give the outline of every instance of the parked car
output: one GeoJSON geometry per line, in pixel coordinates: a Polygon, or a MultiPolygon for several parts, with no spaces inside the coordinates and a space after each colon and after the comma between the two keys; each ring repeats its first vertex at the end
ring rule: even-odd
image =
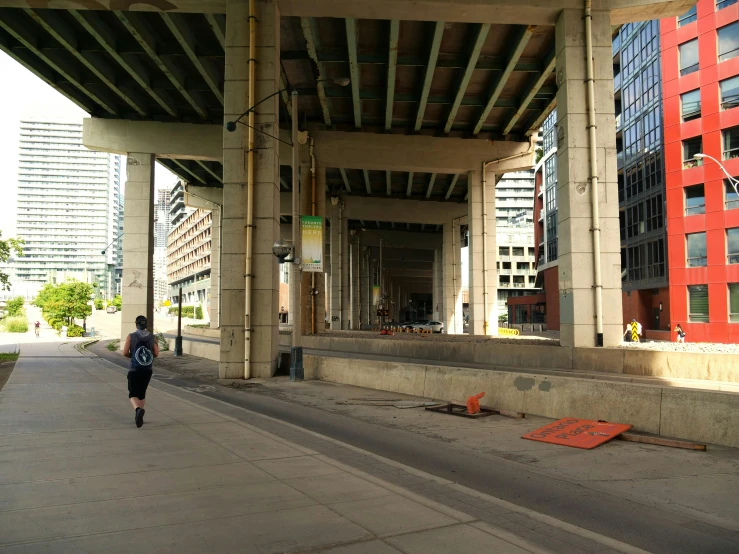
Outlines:
{"type": "Polygon", "coordinates": [[[438,321],[428,321],[428,322],[419,326],[420,329],[429,330],[435,333],[443,333],[444,327],[443,323],[438,321]]]}
{"type": "Polygon", "coordinates": [[[423,328],[422,327],[422,326],[428,324],[430,320],[417,320],[415,321],[410,323],[406,323],[401,326],[405,329],[423,328]]]}
{"type": "Polygon", "coordinates": [[[106,313],[116,313],[117,311],[117,310],[116,306],[111,305],[106,308],[106,313]]]}

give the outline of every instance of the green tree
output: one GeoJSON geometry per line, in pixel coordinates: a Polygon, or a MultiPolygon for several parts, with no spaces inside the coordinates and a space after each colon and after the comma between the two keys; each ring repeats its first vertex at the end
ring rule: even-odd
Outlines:
{"type": "MultiPolygon", "coordinates": [[[[14,250],[17,256],[23,256],[22,246],[24,243],[22,239],[18,239],[12,238],[5,240],[2,239],[2,233],[0,230],[0,264],[6,263],[14,250]]],[[[0,290],[10,290],[10,284],[8,275],[2,271],[0,271],[0,290]]]]}
{"type": "Polygon", "coordinates": [[[6,302],[7,315],[11,317],[21,315],[23,309],[24,303],[24,297],[18,296],[6,302]]]}
{"type": "Polygon", "coordinates": [[[111,301],[110,303],[118,309],[116,310],[121,310],[122,304],[122,300],[120,295],[116,295],[111,301]]]}
{"type": "Polygon", "coordinates": [[[40,291],[34,303],[41,308],[45,315],[55,319],[63,320],[71,323],[73,319],[84,319],[91,314],[92,310],[88,304],[92,291],[91,285],[76,280],[69,280],[58,285],[48,284],[40,291]]]}

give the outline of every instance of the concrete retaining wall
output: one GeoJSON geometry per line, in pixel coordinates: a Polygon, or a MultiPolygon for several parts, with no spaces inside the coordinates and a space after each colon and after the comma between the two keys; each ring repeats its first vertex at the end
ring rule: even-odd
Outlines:
{"type": "MultiPolygon", "coordinates": [[[[197,342],[187,339],[183,331],[183,340],[182,342],[183,354],[191,355],[211,360],[218,361],[220,360],[220,343],[202,342],[197,342]]],[[[175,338],[167,338],[168,345],[170,350],[174,350],[175,346],[175,338]]]]}
{"type": "Polygon", "coordinates": [[[495,369],[541,369],[607,373],[651,377],[696,379],[739,383],[739,355],[651,351],[638,349],[577,348],[543,345],[514,345],[495,342],[458,342],[434,341],[432,337],[427,340],[410,340],[354,339],[331,336],[304,336],[302,344],[306,348],[363,355],[393,356],[417,360],[421,363],[437,361],[453,361],[461,364],[488,364],[495,369]]]}
{"type": "Polygon", "coordinates": [[[495,371],[442,367],[429,364],[413,364],[309,355],[305,355],[304,360],[307,379],[317,379],[440,400],[461,400],[485,390],[483,405],[495,408],[516,411],[553,418],[573,417],[629,423],[637,430],[677,438],[739,448],[739,394],[674,388],[557,376],[542,376],[505,371],[495,371]]]}

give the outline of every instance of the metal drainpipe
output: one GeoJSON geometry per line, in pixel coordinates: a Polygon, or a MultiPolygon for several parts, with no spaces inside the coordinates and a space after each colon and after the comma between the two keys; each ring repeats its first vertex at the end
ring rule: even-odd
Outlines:
{"type": "Polygon", "coordinates": [[[593,248],[596,331],[596,346],[602,347],[604,342],[603,337],[603,313],[602,280],[600,260],[601,256],[598,182],[597,167],[597,148],[594,79],[594,70],[592,36],[592,0],[585,0],[585,19],[586,69],[589,145],[589,155],[590,169],[593,248]]]}
{"type": "Polygon", "coordinates": [[[338,247],[339,261],[338,265],[339,293],[339,315],[340,329],[343,329],[344,324],[343,317],[343,301],[344,291],[343,268],[343,208],[344,204],[341,200],[339,204],[338,231],[338,247]]]}
{"type": "MultiPolygon", "coordinates": [[[[457,222],[463,218],[459,217],[452,220],[452,253],[453,257],[452,262],[452,275],[453,297],[452,320],[452,324],[449,329],[453,329],[455,334],[459,333],[460,329],[457,329],[457,318],[456,314],[457,306],[457,280],[456,276],[457,256],[456,243],[455,239],[457,231],[457,222]]],[[[464,327],[463,323],[462,327],[464,327]]]]}
{"type": "MultiPolygon", "coordinates": [[[[251,335],[251,318],[252,304],[251,299],[252,287],[253,223],[254,174],[255,124],[255,113],[252,109],[248,115],[248,142],[247,165],[247,207],[245,263],[245,315],[244,322],[245,344],[244,379],[249,379],[251,375],[250,359],[251,353],[250,343],[251,335]]],[[[257,22],[255,4],[255,0],[249,0],[249,65],[248,106],[254,106],[255,100],[256,54],[256,26],[257,22]]]]}
{"type": "MultiPolygon", "coordinates": [[[[316,171],[314,151],[314,141],[312,137],[310,137],[310,146],[311,170],[311,215],[316,216],[316,171]]],[[[315,272],[311,272],[311,334],[316,335],[316,291],[315,272]]],[[[322,246],[322,261],[324,258],[323,253],[324,255],[325,246],[323,236],[321,238],[322,246]]]]}

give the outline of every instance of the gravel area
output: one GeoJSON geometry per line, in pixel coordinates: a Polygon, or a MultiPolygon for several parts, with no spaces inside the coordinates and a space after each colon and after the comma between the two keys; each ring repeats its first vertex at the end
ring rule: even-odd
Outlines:
{"type": "Polygon", "coordinates": [[[491,342],[502,344],[531,345],[538,345],[559,346],[559,340],[528,335],[526,336],[509,336],[493,337],[462,335],[429,334],[396,333],[393,335],[380,335],[379,332],[365,331],[329,331],[324,335],[340,338],[369,339],[396,340],[412,340],[432,342],[449,342],[468,343],[491,342]]]}
{"type": "Polygon", "coordinates": [[[636,349],[658,351],[681,352],[712,353],[739,354],[739,344],[705,343],[681,343],[663,342],[659,341],[657,342],[627,343],[611,348],[626,349],[636,349]]]}

